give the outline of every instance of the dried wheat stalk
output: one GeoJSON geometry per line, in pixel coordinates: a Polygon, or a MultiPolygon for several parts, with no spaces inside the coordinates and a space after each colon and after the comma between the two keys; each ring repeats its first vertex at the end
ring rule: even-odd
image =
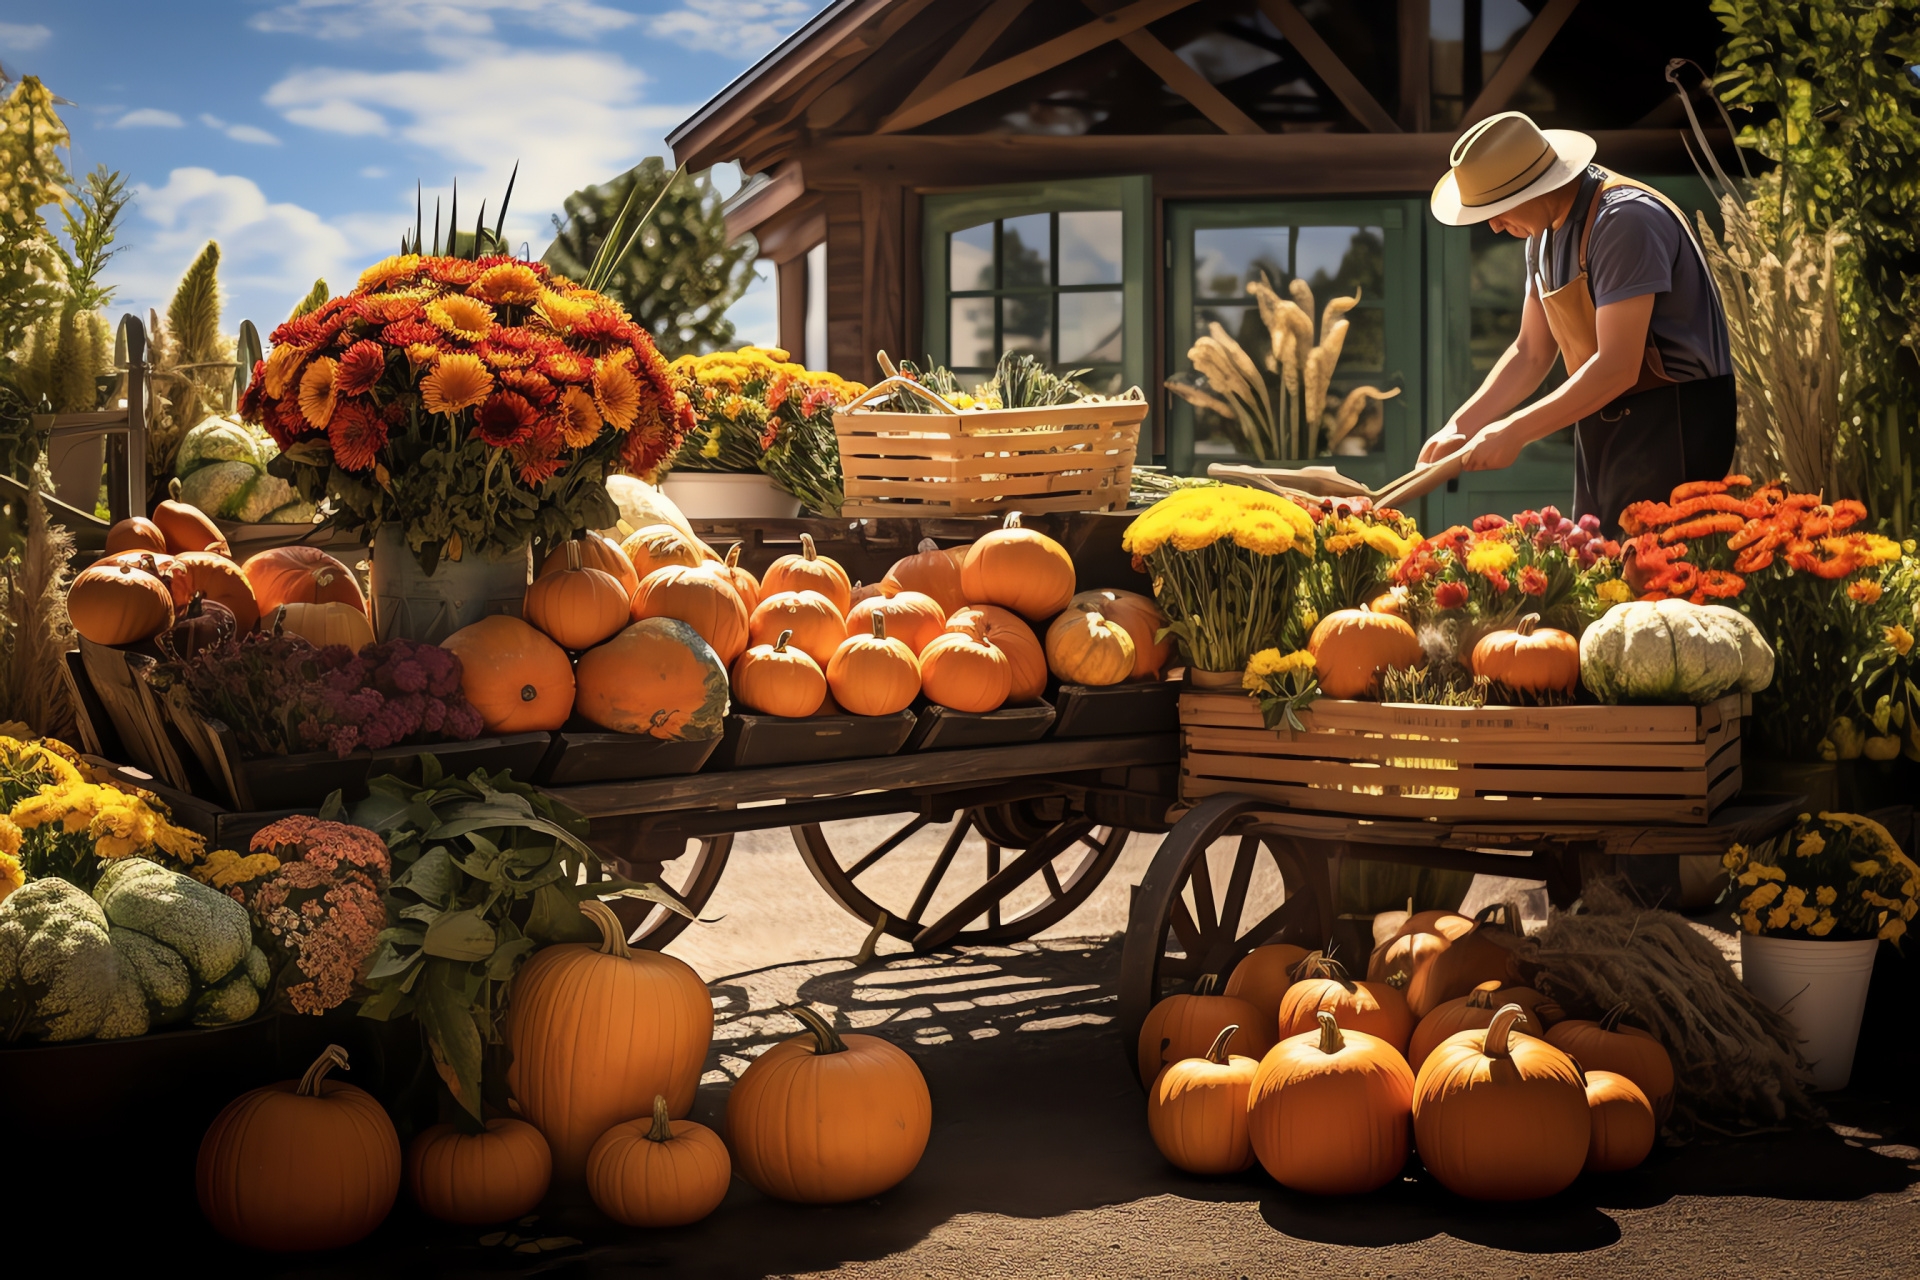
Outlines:
{"type": "Polygon", "coordinates": [[[76,727],[75,712],[66,694],[61,668],[75,640],[65,603],[68,571],[74,552],[73,538],[63,526],[51,526],[42,493],[52,491],[52,479],[44,454],[31,475],[25,507],[26,521],[24,546],[7,587],[5,602],[5,676],[6,718],[26,723],[38,734],[72,741],[76,727]]]}

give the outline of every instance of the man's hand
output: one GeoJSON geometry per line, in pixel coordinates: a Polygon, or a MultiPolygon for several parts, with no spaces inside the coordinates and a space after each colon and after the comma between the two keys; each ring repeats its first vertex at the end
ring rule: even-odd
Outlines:
{"type": "Polygon", "coordinates": [[[1484,428],[1467,447],[1463,462],[1463,469],[1468,471],[1499,470],[1510,466],[1518,457],[1522,449],[1528,442],[1511,419],[1503,419],[1484,428]]]}
{"type": "Polygon", "coordinates": [[[1445,428],[1428,439],[1422,449],[1417,460],[1420,465],[1429,465],[1447,457],[1468,445],[1470,439],[1453,424],[1449,423],[1445,428]]]}

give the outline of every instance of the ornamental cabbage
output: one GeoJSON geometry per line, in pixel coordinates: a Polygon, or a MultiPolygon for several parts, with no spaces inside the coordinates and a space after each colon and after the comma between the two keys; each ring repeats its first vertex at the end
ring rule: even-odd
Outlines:
{"type": "Polygon", "coordinates": [[[109,926],[114,948],[142,991],[149,1017],[155,1024],[186,1020],[197,1026],[223,1025],[253,1017],[272,978],[266,957],[253,943],[247,912],[237,901],[190,878],[143,859],[131,858],[113,864],[102,874],[93,895],[109,926]]]}
{"type": "Polygon", "coordinates": [[[63,879],[51,878],[32,881],[0,902],[0,1014],[5,1016],[0,1032],[9,1041],[26,1035],[55,1042],[95,1037],[114,1038],[144,1034],[148,1025],[147,1007],[140,986],[110,940],[108,920],[97,904],[82,890],[63,879]]]}
{"type": "Polygon", "coordinates": [[[218,415],[206,419],[186,432],[176,458],[176,471],[183,479],[195,471],[215,463],[226,462],[245,462],[257,469],[262,463],[254,434],[245,426],[218,415]]]}

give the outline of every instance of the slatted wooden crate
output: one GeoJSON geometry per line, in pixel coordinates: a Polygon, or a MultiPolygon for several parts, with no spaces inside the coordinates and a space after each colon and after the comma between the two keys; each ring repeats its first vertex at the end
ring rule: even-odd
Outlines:
{"type": "Polygon", "coordinates": [[[1462,819],[1503,822],[1631,822],[1637,824],[1702,824],[1741,788],[1741,721],[1749,705],[1735,693],[1707,706],[1574,706],[1547,708],[1459,708],[1322,699],[1301,715],[1306,732],[1266,729],[1256,703],[1242,694],[1188,691],[1180,699],[1182,742],[1181,795],[1186,801],[1229,791],[1276,801],[1289,808],[1367,817],[1462,819]]]}
{"type": "Polygon", "coordinates": [[[925,516],[1120,510],[1127,506],[1140,428],[1149,407],[1144,399],[1127,398],[1030,409],[961,411],[911,380],[889,377],[834,415],[844,481],[843,516],[925,516]],[[866,405],[903,388],[927,401],[936,411],[922,414],[868,409],[866,405]]]}

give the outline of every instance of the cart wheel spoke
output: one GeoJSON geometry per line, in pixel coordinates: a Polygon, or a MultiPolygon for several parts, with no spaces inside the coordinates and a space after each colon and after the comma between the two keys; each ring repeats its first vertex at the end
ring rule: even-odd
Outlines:
{"type": "Polygon", "coordinates": [[[1193,901],[1193,911],[1202,935],[1210,935],[1218,929],[1218,918],[1209,862],[1204,850],[1194,864],[1190,884],[1193,901]]]}
{"type": "Polygon", "coordinates": [[[929,820],[925,815],[917,815],[845,871],[848,880],[855,879],[897,848],[926,825],[929,820]]]}
{"type": "Polygon", "coordinates": [[[968,831],[973,823],[969,813],[962,815],[953,828],[906,915],[909,920],[917,920],[924,914],[931,901],[939,883],[943,879],[968,831]]]}
{"type": "MultiPolygon", "coordinates": [[[[697,915],[708,903],[727,862],[734,838],[730,833],[700,839],[684,872],[677,867],[669,874],[667,862],[678,862],[687,855],[659,862],[625,858],[613,858],[609,868],[634,881],[652,880],[667,883],[697,915]]],[[[693,922],[689,918],[650,900],[621,896],[608,903],[628,930],[631,945],[655,950],[663,949],[693,922]]]]}
{"type": "Polygon", "coordinates": [[[1051,861],[1042,865],[1041,872],[1052,899],[1057,900],[1063,896],[1062,886],[1051,861]]]}

